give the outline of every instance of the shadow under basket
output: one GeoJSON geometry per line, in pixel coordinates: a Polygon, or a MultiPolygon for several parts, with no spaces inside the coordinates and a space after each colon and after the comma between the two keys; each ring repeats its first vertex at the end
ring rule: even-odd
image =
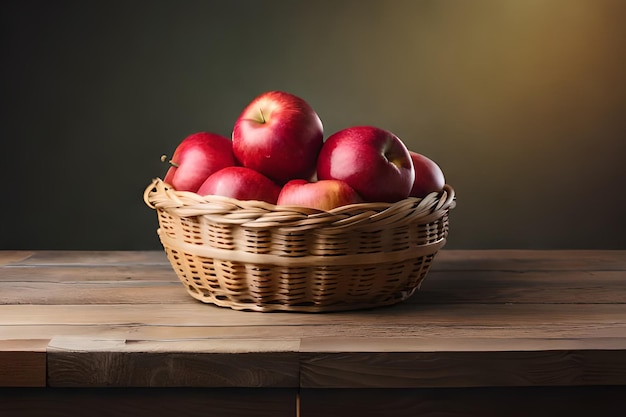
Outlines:
{"type": "Polygon", "coordinates": [[[158,234],[172,267],[191,296],[203,302],[234,309],[266,312],[275,311],[322,312],[371,308],[399,303],[412,295],[419,287],[426,275],[438,250],[445,244],[448,231],[448,213],[455,205],[454,190],[447,184],[441,193],[432,193],[424,198],[410,198],[394,203],[364,203],[345,206],[328,211],[288,206],[278,206],[256,201],[244,201],[218,196],[201,196],[194,193],[177,191],[157,177],[145,190],[144,197],[146,204],[157,211],[159,225],[158,234]]]}

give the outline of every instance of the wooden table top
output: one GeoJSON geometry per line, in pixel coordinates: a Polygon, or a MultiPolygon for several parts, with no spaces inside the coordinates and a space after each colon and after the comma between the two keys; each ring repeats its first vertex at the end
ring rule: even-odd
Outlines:
{"type": "Polygon", "coordinates": [[[178,280],[163,252],[0,251],[0,386],[97,387],[203,387],[398,388],[439,387],[626,385],[626,251],[443,250],[439,253],[421,289],[407,301],[394,306],[362,311],[327,313],[268,313],[242,312],[200,303],[190,297],[178,280]]]}

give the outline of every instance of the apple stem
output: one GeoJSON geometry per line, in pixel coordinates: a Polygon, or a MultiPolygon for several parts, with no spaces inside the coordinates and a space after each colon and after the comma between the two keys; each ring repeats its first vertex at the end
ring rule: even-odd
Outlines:
{"type": "MultiPolygon", "coordinates": [[[[168,163],[172,166],[178,168],[179,165],[171,160],[169,160],[168,163]]],[[[167,158],[167,155],[163,154],[160,158],[161,162],[165,162],[167,158]]]]}
{"type": "Polygon", "coordinates": [[[263,112],[261,108],[259,108],[260,116],[261,114],[262,123],[266,123],[266,120],[264,116],[263,112]]]}

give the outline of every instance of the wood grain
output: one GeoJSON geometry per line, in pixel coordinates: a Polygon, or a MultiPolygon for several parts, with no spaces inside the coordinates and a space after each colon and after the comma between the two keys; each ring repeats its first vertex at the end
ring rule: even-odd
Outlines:
{"type": "Polygon", "coordinates": [[[396,341],[414,338],[420,338],[429,340],[463,338],[482,339],[486,343],[503,339],[519,340],[521,338],[533,338],[547,346],[559,339],[580,339],[594,343],[596,339],[617,337],[626,334],[626,324],[613,324],[595,325],[591,323],[581,325],[561,326],[557,323],[549,323],[542,325],[520,325],[503,327],[493,326],[482,326],[470,327],[459,325],[431,325],[427,323],[417,326],[406,324],[398,325],[386,323],[348,326],[319,325],[307,326],[280,325],[274,326],[213,326],[159,325],[151,326],[138,323],[117,325],[50,325],[0,326],[0,335],[7,339],[35,339],[39,337],[51,339],[60,335],[108,339],[120,339],[161,340],[165,339],[180,340],[189,340],[211,338],[228,340],[255,337],[273,340],[301,338],[305,339],[334,337],[339,334],[346,338],[357,338],[364,340],[370,338],[384,338],[396,341]]]}
{"type": "Polygon", "coordinates": [[[626,385],[626,358],[622,351],[592,349],[594,350],[497,351],[380,352],[313,353],[301,355],[301,387],[306,388],[419,388],[513,386],[565,386],[588,385],[626,385]]]}
{"type": "Polygon", "coordinates": [[[404,303],[379,309],[321,314],[240,312],[201,303],[191,298],[177,279],[163,252],[47,251],[0,251],[0,362],[5,384],[16,386],[25,382],[16,377],[16,365],[39,377],[36,383],[59,387],[178,387],[183,390],[192,387],[256,387],[296,388],[361,387],[373,390],[385,387],[439,389],[462,386],[470,389],[495,386],[626,386],[626,251],[535,251],[531,250],[441,251],[420,290],[404,303]]]}
{"type": "Polygon", "coordinates": [[[596,270],[613,270],[626,271],[626,251],[622,250],[510,250],[506,249],[472,250],[449,250],[443,249],[437,255],[432,269],[441,270],[496,270],[507,271],[516,270],[520,271],[555,270],[583,271],[596,270]]]}
{"type": "MultiPolygon", "coordinates": [[[[626,303],[626,280],[622,279],[626,269],[624,251],[444,251],[439,254],[437,261],[419,291],[407,303],[575,303],[626,303]]],[[[1,268],[0,304],[71,304],[79,301],[86,304],[189,302],[189,297],[162,254],[157,252],[83,252],[48,251],[32,253],[20,252],[2,252],[4,257],[18,260],[1,268]]]]}
{"type": "Polygon", "coordinates": [[[5,265],[22,262],[34,254],[34,252],[26,251],[10,251],[6,250],[4,251],[0,251],[0,266],[5,265]]]}
{"type": "Polygon", "coordinates": [[[86,282],[109,283],[123,283],[128,281],[169,282],[180,282],[169,264],[146,265],[142,264],[112,265],[62,265],[4,265],[2,269],[2,277],[1,282],[30,282],[71,283],[86,282]]]}
{"type": "Polygon", "coordinates": [[[15,261],[10,263],[12,265],[29,265],[33,266],[62,265],[70,266],[75,265],[91,266],[122,265],[155,265],[160,264],[165,265],[169,265],[164,251],[76,251],[54,250],[50,251],[22,252],[28,254],[24,259],[15,261]]]}
{"type": "Polygon", "coordinates": [[[299,374],[297,352],[300,341],[246,340],[166,340],[154,341],[95,339],[61,337],[53,339],[48,346],[48,384],[53,387],[238,387],[297,387],[299,374]]]}
{"type": "Polygon", "coordinates": [[[441,305],[404,303],[391,307],[365,311],[324,314],[274,313],[268,314],[236,311],[204,304],[192,300],[190,303],[153,305],[147,304],[124,304],[114,305],[98,304],[76,305],[0,305],[0,326],[61,325],[76,326],[93,325],[198,326],[303,326],[332,326],[336,332],[355,326],[391,326],[425,328],[432,326],[447,327],[462,327],[471,331],[475,328],[498,327],[504,331],[510,327],[526,328],[530,329],[556,326],[564,329],[577,326],[609,326],[619,328],[626,323],[626,308],[621,304],[591,304],[575,307],[569,304],[455,304],[441,305]]]}
{"type": "Polygon", "coordinates": [[[46,348],[49,340],[41,339],[31,339],[19,340],[0,340],[0,387],[44,387],[46,383],[47,372],[46,367],[46,348]]]}
{"type": "Polygon", "coordinates": [[[580,304],[617,303],[626,305],[626,271],[514,271],[456,271],[439,271],[431,271],[419,290],[406,302],[417,304],[429,303],[438,304],[461,303],[519,303],[535,304],[539,303],[580,304]]]}
{"type": "Polygon", "coordinates": [[[136,281],[128,281],[112,283],[108,282],[83,281],[43,282],[0,282],[0,304],[13,304],[64,305],[75,304],[79,299],[81,304],[161,304],[165,302],[174,303],[185,303],[191,301],[180,282],[136,281]]]}

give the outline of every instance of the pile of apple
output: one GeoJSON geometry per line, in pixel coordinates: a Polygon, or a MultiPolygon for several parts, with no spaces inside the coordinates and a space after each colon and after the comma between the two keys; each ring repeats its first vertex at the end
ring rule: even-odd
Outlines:
{"type": "Polygon", "coordinates": [[[234,125],[231,140],[216,133],[200,132],[186,137],[176,148],[164,181],[176,190],[194,192],[200,195],[218,195],[243,200],[263,201],[274,205],[307,207],[324,210],[355,203],[368,202],[394,202],[410,197],[423,197],[432,192],[440,192],[445,184],[444,176],[438,165],[427,157],[407,149],[406,145],[392,132],[373,126],[354,126],[338,131],[324,140],[322,123],[318,115],[306,101],[292,94],[279,91],[271,91],[260,95],[246,106],[234,125]]]}

